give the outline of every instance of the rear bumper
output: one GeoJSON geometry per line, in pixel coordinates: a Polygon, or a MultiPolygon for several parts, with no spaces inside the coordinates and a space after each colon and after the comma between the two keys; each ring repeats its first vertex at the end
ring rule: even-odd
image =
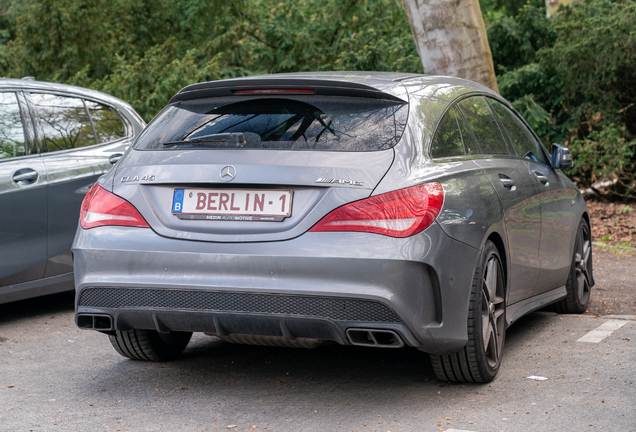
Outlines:
{"type": "Polygon", "coordinates": [[[101,227],[86,231],[79,228],[74,245],[76,296],[76,319],[81,327],[89,329],[87,316],[110,316],[111,328],[97,327],[101,331],[141,328],[162,331],[187,331],[284,337],[288,339],[311,338],[349,344],[345,331],[355,328],[392,330],[407,344],[435,354],[455,351],[465,345],[467,339],[466,322],[469,292],[478,251],[446,236],[436,223],[423,233],[405,240],[364,233],[307,233],[295,239],[277,242],[228,244],[190,241],[165,238],[148,229],[120,227],[101,227]]]}

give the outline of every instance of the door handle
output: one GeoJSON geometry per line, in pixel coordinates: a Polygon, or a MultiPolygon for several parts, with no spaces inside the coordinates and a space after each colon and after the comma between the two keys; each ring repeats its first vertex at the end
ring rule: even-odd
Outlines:
{"type": "Polygon", "coordinates": [[[512,191],[516,190],[515,182],[510,178],[507,176],[503,174],[499,174],[499,178],[501,182],[504,187],[505,188],[512,191]]]}
{"type": "Polygon", "coordinates": [[[16,183],[20,182],[24,182],[28,184],[34,183],[38,178],[38,173],[34,170],[30,168],[24,168],[14,172],[12,179],[16,183]]]}
{"type": "Polygon", "coordinates": [[[549,181],[548,177],[544,176],[541,172],[537,171],[533,171],[533,173],[540,183],[544,185],[549,186],[549,181]]]}

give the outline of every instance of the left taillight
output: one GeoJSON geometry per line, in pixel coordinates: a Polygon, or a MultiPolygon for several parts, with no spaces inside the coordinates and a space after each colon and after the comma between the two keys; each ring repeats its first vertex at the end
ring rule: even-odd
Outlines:
{"type": "Polygon", "coordinates": [[[440,213],[444,199],[444,192],[440,183],[435,182],[411,187],[375,196],[345,205],[331,212],[310,229],[311,232],[340,231],[349,231],[375,233],[393,237],[403,238],[417,234],[431,225],[440,213]]]}
{"type": "Polygon", "coordinates": [[[88,229],[101,226],[124,226],[150,228],[145,220],[134,206],[122,198],[108,191],[96,184],[94,184],[86,195],[82,203],[80,215],[80,223],[83,229],[88,229]]]}

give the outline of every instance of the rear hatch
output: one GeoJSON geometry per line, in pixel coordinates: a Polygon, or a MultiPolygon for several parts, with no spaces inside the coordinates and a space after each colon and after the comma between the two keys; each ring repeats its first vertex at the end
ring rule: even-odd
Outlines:
{"type": "Polygon", "coordinates": [[[259,84],[253,80],[233,80],[232,85],[223,87],[222,81],[184,90],[149,124],[132,149],[118,164],[113,191],[132,203],[156,232],[167,237],[205,241],[236,242],[285,240],[301,235],[332,210],[344,204],[368,197],[391,166],[394,156],[393,148],[401,138],[408,115],[408,102],[390,93],[356,83],[300,80],[275,85],[268,79],[259,84]]]}

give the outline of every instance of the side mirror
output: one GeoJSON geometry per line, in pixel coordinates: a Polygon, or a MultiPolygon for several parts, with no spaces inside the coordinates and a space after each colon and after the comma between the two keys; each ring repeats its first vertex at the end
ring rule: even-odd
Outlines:
{"type": "Polygon", "coordinates": [[[558,168],[560,169],[565,168],[569,168],[573,166],[573,162],[571,154],[568,148],[561,144],[552,144],[552,159],[551,163],[553,168],[558,168]]]}
{"type": "Polygon", "coordinates": [[[119,160],[123,155],[123,153],[115,153],[109,156],[109,162],[113,165],[119,161],[119,160]]]}

